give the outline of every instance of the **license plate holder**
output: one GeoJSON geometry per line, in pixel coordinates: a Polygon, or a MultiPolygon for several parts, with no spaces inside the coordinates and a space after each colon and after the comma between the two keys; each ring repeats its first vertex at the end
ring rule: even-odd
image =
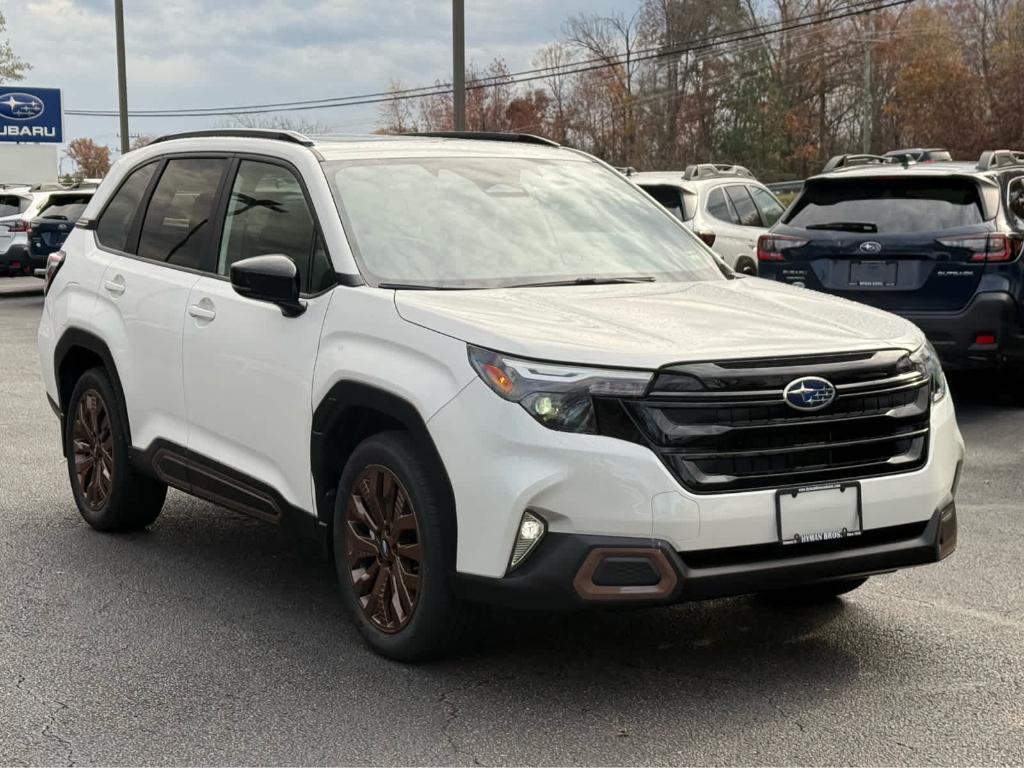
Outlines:
{"type": "Polygon", "coordinates": [[[860,482],[849,481],[778,489],[775,494],[775,505],[778,539],[781,544],[786,545],[836,540],[860,535],[863,530],[863,515],[860,482]]]}
{"type": "Polygon", "coordinates": [[[897,286],[897,279],[898,263],[894,261],[875,261],[854,261],[850,263],[849,285],[861,288],[880,288],[897,286]]]}

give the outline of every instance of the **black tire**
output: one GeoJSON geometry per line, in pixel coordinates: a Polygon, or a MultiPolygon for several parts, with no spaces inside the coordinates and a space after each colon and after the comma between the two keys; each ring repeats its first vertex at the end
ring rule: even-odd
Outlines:
{"type": "Polygon", "coordinates": [[[81,515],[92,528],[106,533],[139,530],[151,524],[160,514],[168,486],[160,481],[140,475],[131,467],[120,402],[104,368],[91,368],[78,379],[69,398],[64,437],[69,475],[75,501],[81,515]]]}
{"type": "Polygon", "coordinates": [[[369,437],[357,447],[346,464],[339,483],[333,521],[333,554],[344,607],[368,644],[380,655],[400,661],[420,661],[448,654],[464,641],[469,620],[466,606],[453,597],[448,580],[448,565],[454,562],[453,509],[430,461],[423,457],[405,432],[385,432],[369,437]]]}
{"type": "Polygon", "coordinates": [[[757,276],[758,272],[756,263],[749,259],[743,258],[738,261],[736,267],[736,271],[742,274],[750,276],[757,276]]]}
{"type": "Polygon", "coordinates": [[[773,602],[791,604],[808,604],[829,601],[854,590],[861,586],[867,581],[869,577],[858,577],[860,578],[846,579],[815,583],[761,593],[762,597],[773,602]]]}

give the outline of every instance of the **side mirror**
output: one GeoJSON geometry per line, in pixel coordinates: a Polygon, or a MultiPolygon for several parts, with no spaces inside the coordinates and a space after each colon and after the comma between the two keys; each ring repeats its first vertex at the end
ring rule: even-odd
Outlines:
{"type": "Polygon", "coordinates": [[[306,305],[300,300],[300,277],[295,263],[287,256],[280,254],[271,254],[252,257],[238,261],[231,265],[230,278],[234,290],[240,295],[255,300],[277,304],[285,317],[295,317],[302,314],[306,309],[306,305]]]}

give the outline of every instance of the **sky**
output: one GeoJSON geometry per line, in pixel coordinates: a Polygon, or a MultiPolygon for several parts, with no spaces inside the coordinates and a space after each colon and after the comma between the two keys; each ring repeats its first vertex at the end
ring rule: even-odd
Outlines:
{"type": "MultiPolygon", "coordinates": [[[[451,2],[440,0],[124,0],[129,108],[213,107],[314,99],[384,91],[394,79],[409,88],[451,78],[451,2]]],[[[0,8],[7,20],[7,34],[17,55],[34,65],[22,85],[62,88],[65,109],[116,109],[117,101],[113,0],[0,0],[0,8]]],[[[633,14],[640,0],[465,0],[467,60],[483,65],[502,56],[513,71],[529,68],[535,51],[559,37],[565,19],[578,12],[633,14]]],[[[375,128],[377,106],[299,112],[295,116],[346,132],[367,132],[375,128]]],[[[70,116],[65,117],[65,141],[85,135],[116,148],[118,144],[117,118],[70,116]]],[[[139,118],[131,118],[130,134],[154,134],[222,126],[227,118],[139,118]]]]}

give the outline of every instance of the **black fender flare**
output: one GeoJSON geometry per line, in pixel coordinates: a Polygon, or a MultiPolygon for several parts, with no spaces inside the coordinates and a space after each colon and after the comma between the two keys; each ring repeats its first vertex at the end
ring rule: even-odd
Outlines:
{"type": "Polygon", "coordinates": [[[126,399],[117,368],[108,346],[100,337],[95,334],[76,327],[70,327],[63,332],[55,347],[54,356],[54,369],[58,390],[61,427],[62,449],[64,445],[64,430],[68,407],[67,398],[70,393],[62,385],[61,369],[71,353],[76,349],[84,349],[96,355],[102,363],[109,377],[118,399],[117,406],[127,446],[132,446],[130,425],[126,405],[126,399]]]}
{"type": "Polygon", "coordinates": [[[357,443],[346,443],[343,435],[335,435],[334,430],[340,426],[347,416],[357,412],[372,412],[382,417],[385,421],[403,429],[409,434],[421,452],[436,468],[437,476],[447,495],[448,506],[452,511],[449,535],[455,537],[457,530],[454,494],[449,476],[423,417],[415,406],[400,396],[374,386],[352,381],[342,381],[335,384],[322,399],[313,413],[310,448],[311,469],[314,483],[315,503],[318,520],[321,527],[332,524],[337,483],[345,462],[357,443]]]}

